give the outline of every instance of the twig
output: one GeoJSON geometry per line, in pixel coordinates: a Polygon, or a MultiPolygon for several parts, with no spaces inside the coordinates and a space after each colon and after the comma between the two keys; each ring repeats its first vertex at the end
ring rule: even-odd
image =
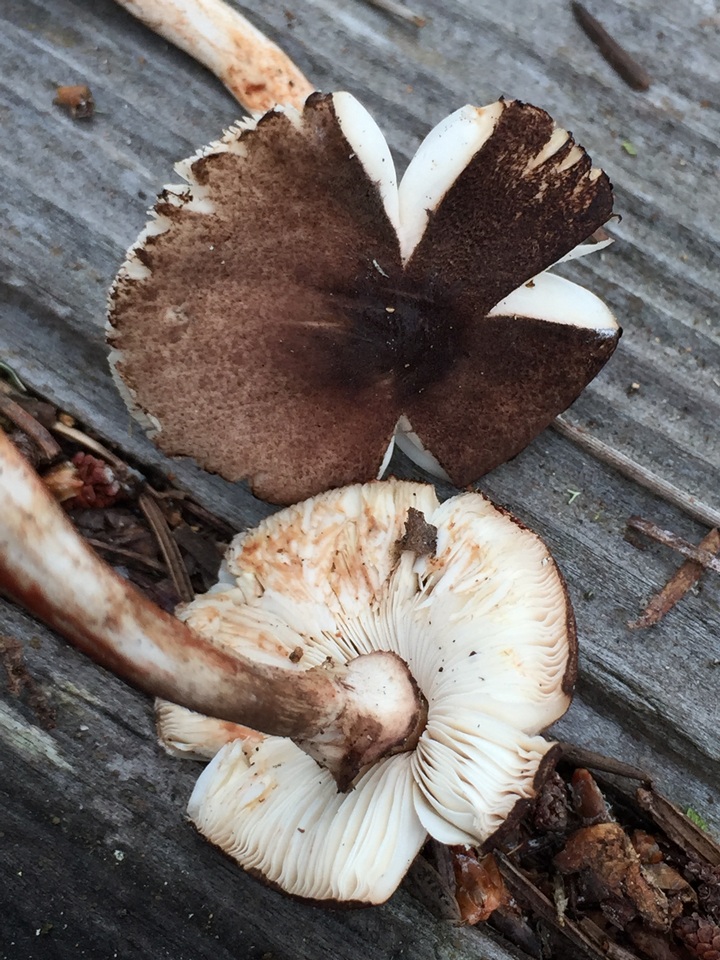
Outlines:
{"type": "Polygon", "coordinates": [[[194,597],[194,591],[178,546],[173,539],[163,512],[156,501],[146,493],[141,493],[138,499],[138,504],[155,536],[177,593],[184,602],[190,602],[194,597]]]}
{"type": "Polygon", "coordinates": [[[264,113],[279,104],[290,104],[300,109],[314,88],[297,67],[281,50],[239,13],[221,0],[116,0],[119,4],[149,27],[212,71],[248,111],[264,113]]]}
{"type": "Polygon", "coordinates": [[[180,503],[182,511],[190,514],[207,525],[214,527],[227,542],[233,539],[237,531],[226,521],[216,516],[192,499],[190,493],[172,488],[168,490],[160,491],[146,485],[145,490],[151,494],[157,501],[176,501],[180,503]]]}
{"type": "Polygon", "coordinates": [[[659,543],[672,549],[702,566],[720,574],[720,559],[716,558],[713,553],[701,547],[697,547],[674,534],[670,531],[662,529],[652,522],[636,516],[632,516],[627,521],[627,527],[640,532],[659,543]]]}
{"type": "Polygon", "coordinates": [[[556,906],[525,876],[523,872],[510,861],[507,856],[499,851],[494,852],[501,875],[513,896],[549,925],[553,929],[558,930],[583,955],[601,960],[607,956],[605,950],[601,950],[585,932],[570,917],[564,917],[562,924],[558,920],[556,906]]]}
{"type": "Polygon", "coordinates": [[[575,443],[598,460],[606,464],[655,495],[676,507],[693,519],[711,528],[720,527],[720,510],[710,506],[665,480],[627,456],[590,434],[583,428],[569,422],[563,417],[557,417],[552,425],[554,430],[575,443]]]}
{"type": "Polygon", "coordinates": [[[86,537],[86,542],[97,551],[119,558],[132,560],[136,564],[143,567],[149,571],[163,574],[167,573],[167,567],[153,559],[135,551],[92,538],[86,537]]]}
{"type": "Polygon", "coordinates": [[[141,475],[106,447],[80,430],[65,424],[58,420],[52,426],[52,431],[66,439],[73,441],[88,450],[96,454],[110,464],[123,476],[132,476],[138,479],[143,479],[141,475]]]}
{"type": "Polygon", "coordinates": [[[48,461],[54,460],[61,452],[61,448],[46,428],[20,405],[0,391],[0,413],[26,434],[36,445],[48,461]]]}
{"type": "Polygon", "coordinates": [[[395,0],[364,0],[370,5],[390,14],[395,17],[403,20],[421,28],[425,26],[427,22],[426,17],[413,11],[402,3],[395,0]]]}
{"type": "Polygon", "coordinates": [[[596,46],[603,57],[623,80],[632,88],[639,91],[647,91],[652,83],[651,78],[645,69],[612,37],[598,20],[577,0],[573,0],[571,7],[576,20],[585,33],[596,46]]]}
{"type": "MultiPolygon", "coordinates": [[[[677,571],[659,592],[653,595],[642,614],[636,620],[628,622],[628,627],[635,629],[647,628],[656,624],[683,598],[690,589],[700,578],[705,569],[703,565],[694,560],[687,560],[677,571]]],[[[712,554],[717,554],[720,549],[720,531],[714,529],[699,543],[699,548],[712,554]]]]}
{"type": "Polygon", "coordinates": [[[588,749],[562,740],[559,744],[561,752],[561,760],[579,767],[586,767],[603,772],[635,780],[647,784],[651,784],[653,779],[651,774],[639,767],[623,762],[588,749]]]}

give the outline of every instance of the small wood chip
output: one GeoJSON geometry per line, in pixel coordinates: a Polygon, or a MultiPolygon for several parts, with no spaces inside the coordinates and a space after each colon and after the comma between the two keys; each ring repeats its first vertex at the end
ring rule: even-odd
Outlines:
{"type": "Polygon", "coordinates": [[[611,818],[602,793],[596,782],[588,770],[584,768],[577,768],[573,773],[571,781],[571,793],[575,810],[582,822],[586,826],[609,822],[611,818]]]}
{"type": "Polygon", "coordinates": [[[623,80],[633,89],[640,91],[647,91],[651,84],[651,78],[647,72],[607,31],[599,21],[577,0],[573,0],[571,6],[575,19],[586,34],[594,43],[603,57],[623,80]]]}
{"type": "MultiPolygon", "coordinates": [[[[628,622],[628,627],[635,629],[648,628],[658,623],[687,593],[700,579],[705,570],[704,565],[695,560],[687,560],[678,570],[662,589],[651,598],[642,614],[636,620],[628,622]]],[[[719,529],[714,529],[698,544],[700,549],[712,555],[720,553],[720,533],[719,529]]]]}
{"type": "Polygon", "coordinates": [[[73,119],[89,119],[93,117],[95,108],[95,102],[90,88],[84,84],[77,85],[65,85],[57,87],[56,94],[53,103],[67,109],[73,119]]]}

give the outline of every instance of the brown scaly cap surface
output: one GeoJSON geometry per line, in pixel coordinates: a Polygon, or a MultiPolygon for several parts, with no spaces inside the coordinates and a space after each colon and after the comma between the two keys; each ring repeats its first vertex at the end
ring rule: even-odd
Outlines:
{"type": "Polygon", "coordinates": [[[591,234],[612,213],[610,182],[543,110],[514,101],[460,110],[427,137],[398,191],[386,143],[365,110],[346,94],[310,97],[302,114],[275,112],[234,131],[180,168],[190,186],[166,189],[155,208],[156,219],[132,251],[113,288],[110,318],[116,369],[141,417],[152,425],[165,452],[193,455],[203,466],[233,480],[248,478],[258,496],[287,503],[329,487],[376,476],[402,415],[457,485],[465,484],[519,451],[578,395],[612,353],[620,333],[608,309],[577,285],[543,275],[528,289],[522,286],[591,234]]]}

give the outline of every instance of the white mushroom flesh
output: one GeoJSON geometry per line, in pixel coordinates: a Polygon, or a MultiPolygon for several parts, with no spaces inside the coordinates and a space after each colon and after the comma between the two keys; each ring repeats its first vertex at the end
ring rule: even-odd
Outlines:
{"type": "MultiPolygon", "coordinates": [[[[204,835],[244,866],[291,894],[311,899],[381,903],[396,888],[427,833],[446,843],[483,843],[501,826],[521,799],[533,797],[543,760],[553,745],[537,734],[563,714],[569,704],[574,662],[574,628],[562,578],[541,539],[477,494],[463,494],[440,505],[431,486],[388,480],[331,491],[269,517],[255,530],[238,536],[228,552],[227,570],[237,578],[237,587],[222,586],[190,604],[182,615],[194,629],[221,645],[268,663],[293,662],[299,671],[324,662],[345,663],[365,653],[388,650],[401,656],[428,702],[428,722],[414,750],[381,761],[358,778],[349,794],[338,794],[334,780],[288,739],[268,738],[224,745],[199,781],[190,804],[190,816],[204,835]],[[397,551],[412,506],[437,530],[436,548],[397,551]]],[[[196,727],[186,738],[175,716],[174,741],[190,740],[200,754],[196,727]]],[[[208,735],[208,753],[228,735],[225,727],[208,735]]]]}
{"type": "Polygon", "coordinates": [[[544,272],[514,291],[500,302],[490,311],[489,316],[525,316],[558,324],[572,325],[593,330],[613,337],[617,335],[618,325],[612,313],[602,300],[586,289],[562,277],[544,272]]]}
{"type": "Polygon", "coordinates": [[[407,753],[372,766],[349,793],[338,793],[332,777],[288,740],[265,737],[259,746],[238,741],[223,749],[200,776],[187,810],[200,831],[244,867],[298,897],[367,903],[382,902],[393,893],[424,841],[427,833],[414,812],[410,757],[407,753]]]}

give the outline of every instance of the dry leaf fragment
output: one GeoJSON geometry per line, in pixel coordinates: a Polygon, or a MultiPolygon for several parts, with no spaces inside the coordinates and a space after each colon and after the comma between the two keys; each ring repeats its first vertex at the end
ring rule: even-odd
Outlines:
{"type": "Polygon", "coordinates": [[[471,925],[487,920],[497,908],[506,905],[510,899],[510,894],[500,873],[494,856],[490,853],[480,860],[471,847],[456,846],[451,848],[452,861],[456,884],[455,895],[462,921],[471,925]]]}

